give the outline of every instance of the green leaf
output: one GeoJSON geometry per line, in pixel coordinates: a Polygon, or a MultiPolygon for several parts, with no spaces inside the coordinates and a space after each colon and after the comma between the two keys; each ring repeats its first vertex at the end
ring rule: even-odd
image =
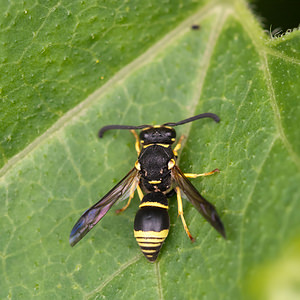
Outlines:
{"type": "Polygon", "coordinates": [[[242,1],[186,3],[183,7],[174,2],[147,6],[141,2],[110,2],[103,4],[82,1],[65,4],[47,1],[47,5],[34,3],[22,8],[15,4],[3,10],[2,38],[6,59],[2,58],[1,67],[4,75],[2,93],[4,97],[1,114],[5,126],[1,135],[3,159],[0,182],[1,211],[0,216],[0,299],[141,299],[274,299],[274,295],[284,295],[283,299],[299,298],[300,266],[300,220],[299,216],[300,148],[298,125],[300,117],[299,58],[300,35],[298,30],[277,39],[269,39],[242,1]],[[184,215],[191,232],[196,239],[195,243],[190,242],[177,215],[176,199],[170,199],[171,230],[156,263],[151,264],[143,257],[133,236],[133,220],[138,207],[137,196],[125,212],[116,217],[114,210],[125,203],[117,204],[86,237],[72,249],[68,243],[70,230],[81,214],[119,181],[132,167],[136,160],[133,135],[125,131],[108,131],[100,141],[96,133],[101,126],[111,124],[160,124],[179,120],[204,112],[213,112],[221,117],[219,124],[207,119],[176,127],[177,133],[186,137],[179,164],[184,172],[204,172],[219,168],[221,172],[212,176],[191,181],[203,196],[215,205],[225,226],[228,238],[224,240],[188,202],[184,202],[184,215]],[[199,30],[191,30],[193,24],[201,25],[199,30]]]}
{"type": "Polygon", "coordinates": [[[109,3],[100,3],[96,0],[82,1],[37,1],[30,0],[25,2],[16,1],[8,5],[3,0],[0,6],[2,12],[0,26],[1,53],[0,58],[1,83],[0,87],[1,103],[0,117],[1,125],[0,148],[0,168],[12,157],[17,154],[52,125],[69,110],[85,100],[90,94],[101,86],[137,57],[141,55],[197,9],[202,4],[189,0],[183,2],[176,0],[171,3],[158,1],[153,1],[147,4],[143,4],[138,1],[109,1],[109,3]]]}

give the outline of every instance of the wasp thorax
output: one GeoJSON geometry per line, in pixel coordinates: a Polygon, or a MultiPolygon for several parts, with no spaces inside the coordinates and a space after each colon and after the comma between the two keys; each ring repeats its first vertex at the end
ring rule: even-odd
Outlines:
{"type": "Polygon", "coordinates": [[[157,126],[153,127],[152,127],[142,130],[140,134],[140,140],[144,142],[143,143],[144,145],[156,143],[169,144],[173,144],[175,140],[176,136],[176,133],[174,129],[170,127],[162,126],[157,126]]]}

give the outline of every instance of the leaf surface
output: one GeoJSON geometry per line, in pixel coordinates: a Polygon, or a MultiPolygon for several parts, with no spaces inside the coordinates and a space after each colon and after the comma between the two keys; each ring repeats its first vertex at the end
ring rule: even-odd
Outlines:
{"type": "MultiPolygon", "coordinates": [[[[140,42],[126,60],[114,61],[103,55],[103,68],[112,68],[104,85],[94,77],[98,69],[84,59],[70,62],[63,80],[54,72],[50,81],[35,77],[38,86],[49,82],[48,88],[36,90],[55,100],[51,103],[58,108],[54,118],[47,114],[52,111],[49,106],[36,114],[43,126],[31,135],[26,127],[15,150],[5,155],[4,166],[1,171],[0,188],[1,213],[0,258],[0,299],[141,299],[240,299],[248,297],[255,299],[272,299],[274,292],[297,293],[293,285],[300,281],[300,267],[293,271],[288,266],[299,266],[300,204],[299,200],[300,164],[300,143],[298,129],[300,115],[299,94],[299,54],[300,38],[299,30],[272,41],[267,38],[243,2],[219,2],[188,4],[186,10],[174,12],[171,8],[165,7],[170,24],[158,10],[155,24],[164,27],[149,43],[140,42]],[[186,136],[179,163],[184,172],[204,172],[219,168],[221,172],[212,176],[191,181],[204,197],[215,205],[224,223],[228,239],[224,240],[188,202],[184,203],[185,219],[196,242],[191,244],[178,217],[176,199],[170,199],[171,230],[157,262],[151,265],[143,256],[133,236],[133,220],[138,207],[137,197],[125,212],[116,217],[113,208],[90,233],[72,249],[68,243],[69,233],[79,216],[120,180],[132,167],[136,160],[133,135],[125,131],[108,131],[100,141],[97,137],[98,128],[110,124],[141,125],[178,121],[202,112],[214,112],[222,118],[219,124],[207,119],[177,127],[177,134],[186,136]],[[58,101],[69,98],[73,100],[62,107],[58,101]],[[198,31],[190,29],[193,24],[201,25],[198,31]],[[51,91],[51,82],[60,82],[51,91]],[[77,78],[90,72],[83,81],[77,78]]],[[[68,7],[74,18],[71,45],[82,44],[78,47],[69,47],[80,57],[80,48],[92,60],[95,45],[106,42],[102,36],[96,43],[84,37],[88,27],[92,33],[104,20],[93,21],[89,12],[98,17],[96,4],[88,9],[81,7],[68,7]],[[80,26],[86,19],[91,26],[80,26]]],[[[35,25],[53,35],[53,44],[65,45],[64,32],[56,36],[55,21],[48,16],[39,22],[50,20],[54,27],[35,25]]],[[[43,103],[32,87],[36,84],[28,84],[29,93],[22,93],[20,103],[43,103]],[[36,96],[27,98],[32,93],[36,96]]],[[[38,6],[45,9],[45,16],[56,9],[58,19],[67,18],[66,6],[55,2],[51,7],[38,6]]],[[[23,116],[21,122],[15,121],[16,132],[10,127],[6,127],[12,136],[27,124],[36,130],[36,122],[25,121],[23,116]]],[[[120,33],[112,36],[117,46],[126,45],[129,35],[134,40],[134,31],[123,38],[120,33]]],[[[136,27],[147,13],[144,6],[139,17],[132,26],[136,27]]],[[[143,36],[154,34],[151,28],[142,28],[143,36]]],[[[116,2],[116,7],[106,5],[111,14],[120,6],[116,2]]],[[[9,114],[15,107],[9,104],[4,110],[9,114]]],[[[35,64],[26,67],[35,72],[39,58],[35,64]]],[[[6,26],[11,29],[14,23],[12,17],[6,26]]],[[[2,148],[10,147],[6,136],[2,148]]],[[[56,57],[61,57],[57,48],[52,48],[56,57]]],[[[41,73],[47,64],[43,61],[40,65],[41,73]]],[[[10,61],[19,61],[17,56],[10,61]]],[[[122,202],[114,207],[121,208],[122,202]]],[[[28,31],[24,24],[23,31],[28,31]]]]}

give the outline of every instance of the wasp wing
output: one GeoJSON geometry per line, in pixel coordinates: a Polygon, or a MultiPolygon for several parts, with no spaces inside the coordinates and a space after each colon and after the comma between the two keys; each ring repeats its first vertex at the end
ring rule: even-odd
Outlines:
{"type": "Polygon", "coordinates": [[[138,185],[140,176],[139,171],[134,167],[126,176],[99,201],[83,213],[83,214],[76,223],[73,228],[70,235],[69,242],[72,247],[77,243],[98,223],[104,216],[116,201],[134,191],[138,185]]]}
{"type": "Polygon", "coordinates": [[[176,185],[181,189],[188,199],[194,206],[211,225],[226,239],[226,235],[225,230],[220,218],[215,208],[211,203],[204,199],[179,168],[176,164],[171,170],[172,178],[176,185]]]}

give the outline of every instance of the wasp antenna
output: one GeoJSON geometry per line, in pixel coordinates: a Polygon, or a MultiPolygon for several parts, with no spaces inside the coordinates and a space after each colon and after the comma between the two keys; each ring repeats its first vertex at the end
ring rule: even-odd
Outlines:
{"type": "Polygon", "coordinates": [[[202,118],[210,118],[214,120],[214,121],[218,123],[220,120],[220,119],[216,114],[210,113],[204,113],[186,119],[178,122],[176,123],[171,123],[173,122],[163,124],[163,125],[168,126],[172,126],[172,127],[188,123],[202,118]]]}
{"type": "Polygon", "coordinates": [[[127,130],[136,129],[136,130],[145,128],[151,126],[149,125],[132,126],[124,125],[108,125],[103,127],[99,130],[98,135],[101,139],[102,138],[104,133],[109,130],[116,129],[123,129],[127,130]]]}

